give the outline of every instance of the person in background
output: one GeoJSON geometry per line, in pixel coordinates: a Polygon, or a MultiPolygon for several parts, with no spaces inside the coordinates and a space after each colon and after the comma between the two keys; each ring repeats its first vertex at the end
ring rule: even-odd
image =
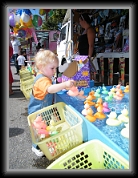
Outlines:
{"type": "Polygon", "coordinates": [[[13,54],[12,59],[13,57],[15,67],[16,69],[16,73],[14,74],[19,74],[19,68],[17,60],[17,58],[21,49],[21,45],[20,41],[15,37],[17,36],[11,35],[11,42],[13,50],[13,54]]]}
{"type": "Polygon", "coordinates": [[[20,54],[17,58],[18,66],[19,70],[25,66],[25,60],[26,62],[25,54],[26,54],[24,50],[22,50],[21,49],[20,54]]]}
{"type": "MultiPolygon", "coordinates": [[[[80,55],[88,55],[89,58],[91,59],[91,58],[96,56],[96,53],[94,49],[94,45],[96,34],[95,36],[95,31],[91,25],[92,20],[90,15],[88,13],[84,13],[79,16],[79,22],[81,26],[84,30],[82,34],[82,35],[79,36],[78,41],[78,51],[80,55]]],[[[97,59],[98,58],[94,58],[97,60],[95,62],[94,60],[96,70],[99,70],[97,59]]]]}
{"type": "MultiPolygon", "coordinates": [[[[23,55],[26,59],[25,61],[27,61],[27,59],[26,49],[20,49],[25,52],[24,53],[23,55]]],[[[23,62],[25,63],[25,66],[27,66],[27,62],[23,62]]]]}
{"type": "Polygon", "coordinates": [[[11,58],[13,54],[13,50],[10,40],[9,42],[9,96],[12,95],[13,95],[12,85],[13,81],[13,77],[10,64],[11,58]]]}
{"type": "MultiPolygon", "coordinates": [[[[75,81],[74,80],[70,80],[62,83],[57,84],[53,84],[54,81],[52,81],[54,75],[55,75],[59,62],[58,58],[52,51],[48,50],[40,49],[35,56],[34,61],[35,59],[35,65],[37,69],[37,74],[35,78],[34,84],[32,89],[32,93],[30,99],[28,109],[28,113],[29,115],[45,107],[52,105],[54,102],[54,93],[55,93],[63,89],[70,88],[75,85],[75,81]]],[[[36,155],[41,157],[42,156],[44,155],[42,151],[39,149],[38,145],[37,145],[33,143],[32,146],[32,150],[36,155]]]]}
{"type": "Polygon", "coordinates": [[[38,52],[41,47],[41,44],[40,41],[36,47],[36,49],[38,52]]]}

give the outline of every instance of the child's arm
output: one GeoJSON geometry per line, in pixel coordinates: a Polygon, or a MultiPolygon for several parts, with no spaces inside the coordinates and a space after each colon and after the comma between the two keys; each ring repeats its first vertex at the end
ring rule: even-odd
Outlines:
{"type": "Polygon", "coordinates": [[[63,89],[70,88],[73,86],[75,86],[75,81],[74,80],[70,80],[62,83],[56,84],[54,84],[48,87],[47,91],[49,92],[47,93],[55,93],[63,89]]]}

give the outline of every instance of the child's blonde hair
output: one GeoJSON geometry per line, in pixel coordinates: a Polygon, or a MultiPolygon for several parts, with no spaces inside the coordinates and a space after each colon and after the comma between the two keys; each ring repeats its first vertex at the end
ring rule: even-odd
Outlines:
{"type": "Polygon", "coordinates": [[[41,66],[44,66],[48,64],[48,63],[52,63],[56,61],[57,62],[59,62],[58,58],[52,51],[43,49],[40,49],[37,53],[34,58],[35,62],[35,67],[36,65],[37,69],[40,69],[41,66]]]}

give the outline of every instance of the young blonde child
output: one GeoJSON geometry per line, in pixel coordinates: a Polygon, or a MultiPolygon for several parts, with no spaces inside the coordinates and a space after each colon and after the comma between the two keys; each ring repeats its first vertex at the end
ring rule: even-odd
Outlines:
{"type": "MultiPolygon", "coordinates": [[[[30,114],[36,111],[53,104],[54,98],[54,93],[55,93],[63,89],[70,88],[75,85],[75,81],[74,80],[70,80],[62,83],[57,84],[53,84],[52,79],[53,76],[55,75],[59,62],[58,58],[52,51],[48,50],[40,49],[35,56],[34,61],[35,59],[35,65],[38,71],[37,70],[37,74],[34,83],[30,100],[28,108],[28,114],[30,114]]],[[[32,151],[38,156],[43,156],[43,152],[41,151],[40,150],[38,146],[34,144],[32,144],[32,151]]]]}
{"type": "Polygon", "coordinates": [[[25,61],[26,59],[24,55],[25,55],[25,51],[21,50],[20,53],[20,54],[17,58],[18,66],[19,70],[23,68],[24,68],[25,64],[25,61]]]}

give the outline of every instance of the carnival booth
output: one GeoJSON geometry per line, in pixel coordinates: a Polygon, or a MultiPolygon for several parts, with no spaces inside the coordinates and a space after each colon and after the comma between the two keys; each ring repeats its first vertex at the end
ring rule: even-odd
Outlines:
{"type": "MultiPolygon", "coordinates": [[[[124,77],[125,67],[125,58],[129,58],[129,55],[123,51],[119,55],[117,51],[112,53],[104,53],[100,52],[96,53],[100,63],[99,83],[97,86],[96,83],[95,66],[89,60],[88,56],[74,55],[72,62],[69,64],[64,64],[61,68],[62,74],[58,78],[58,83],[72,79],[76,81],[76,85],[69,89],[62,90],[55,94],[54,104],[35,112],[27,117],[32,141],[38,145],[45,155],[48,160],[53,160],[53,163],[46,168],[49,169],[125,169],[129,169],[130,149],[129,147],[130,143],[129,129],[130,121],[130,112],[129,99],[130,87],[129,82],[126,82],[124,77]],[[119,62],[120,76],[116,84],[114,84],[113,77],[113,63],[115,57],[119,57],[119,62]],[[108,83],[104,83],[104,78],[105,74],[104,67],[104,58],[108,59],[109,78],[108,83]]],[[[35,42],[37,43],[37,38],[35,33],[34,26],[41,26],[42,22],[41,18],[37,16],[32,17],[32,15],[29,10],[21,10],[15,15],[14,13],[10,13],[9,18],[9,22],[13,27],[15,34],[25,36],[26,38],[33,37],[35,42]]],[[[26,69],[20,71],[21,86],[21,90],[31,92],[32,87],[35,76],[35,69],[32,68],[31,62],[33,63],[34,53],[30,53],[30,58],[26,69]]],[[[25,97],[29,99],[30,95],[25,97]]],[[[95,18],[99,18],[95,14],[95,18]]],[[[101,47],[97,47],[97,51],[101,47]]],[[[46,12],[41,11],[42,14],[46,12]]],[[[73,24],[77,25],[79,24],[75,23],[73,24]]]]}

